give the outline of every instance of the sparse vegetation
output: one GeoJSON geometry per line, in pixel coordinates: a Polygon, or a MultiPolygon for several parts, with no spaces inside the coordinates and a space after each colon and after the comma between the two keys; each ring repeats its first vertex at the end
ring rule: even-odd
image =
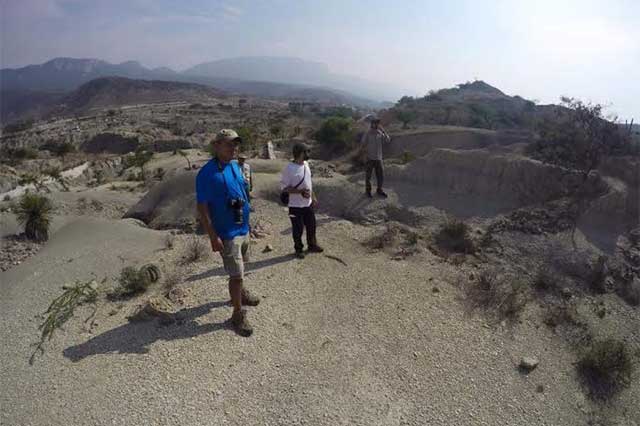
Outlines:
{"type": "Polygon", "coordinates": [[[187,162],[188,166],[187,165],[187,170],[190,170],[191,168],[191,163],[187,152],[183,150],[177,150],[178,154],[184,158],[187,162]]]}
{"type": "Polygon", "coordinates": [[[613,339],[609,339],[601,341],[597,341],[586,351],[582,355],[577,365],[577,370],[589,394],[593,399],[600,400],[608,400],[625,387],[629,385],[634,367],[630,353],[624,342],[613,339]]]}
{"type": "Polygon", "coordinates": [[[482,309],[486,314],[499,320],[507,319],[512,320],[517,319],[520,313],[527,303],[526,285],[514,276],[504,276],[493,270],[488,269],[481,272],[477,280],[473,281],[466,286],[467,301],[472,309],[482,309]]]}
{"type": "Polygon", "coordinates": [[[167,234],[164,239],[164,243],[165,249],[170,250],[174,248],[175,242],[175,235],[171,234],[167,234]]]}
{"type": "Polygon", "coordinates": [[[324,121],[320,129],[316,132],[315,137],[319,142],[330,149],[334,153],[340,153],[349,149],[353,144],[355,136],[352,126],[352,120],[347,118],[339,117],[331,117],[324,121]]]}
{"type": "MultiPolygon", "coordinates": [[[[97,296],[98,283],[94,280],[83,282],[77,281],[75,285],[68,288],[58,297],[52,302],[45,313],[45,318],[43,322],[39,327],[41,331],[41,337],[30,359],[30,364],[34,363],[37,352],[44,353],[44,346],[45,342],[51,340],[56,329],[61,328],[73,315],[76,307],[85,303],[95,303],[97,296]]],[[[92,318],[95,313],[95,308],[93,313],[85,322],[92,318]]],[[[101,282],[104,284],[106,278],[101,282]]]]}
{"type": "Polygon", "coordinates": [[[605,119],[602,110],[602,105],[586,103],[576,99],[563,97],[562,102],[563,109],[559,109],[557,115],[552,119],[547,119],[539,125],[540,140],[529,145],[527,152],[533,157],[549,163],[560,165],[572,169],[579,170],[585,177],[599,166],[602,159],[606,156],[617,154],[632,154],[630,140],[618,125],[605,119]]]}
{"type": "Polygon", "coordinates": [[[185,253],[183,257],[183,263],[193,263],[197,262],[203,258],[206,252],[207,247],[201,238],[196,235],[192,235],[188,240],[185,249],[185,253]]]}
{"type": "Polygon", "coordinates": [[[415,112],[411,110],[401,109],[396,112],[396,116],[398,120],[402,122],[404,130],[405,129],[407,128],[409,123],[416,119],[416,115],[417,116],[415,112]]]}
{"type": "Polygon", "coordinates": [[[20,199],[17,205],[14,209],[19,223],[24,226],[25,234],[29,239],[40,242],[48,240],[49,234],[49,228],[52,214],[54,209],[52,203],[47,197],[37,194],[29,193],[25,193],[20,199]]]}
{"type": "Polygon", "coordinates": [[[25,160],[38,158],[38,153],[36,150],[29,148],[12,148],[4,147],[0,149],[0,162],[14,165],[20,163],[25,160]]]}
{"type": "Polygon", "coordinates": [[[118,295],[123,296],[134,294],[146,291],[150,284],[159,280],[160,276],[159,269],[154,264],[149,264],[137,269],[131,266],[128,266],[122,269],[120,276],[118,279],[119,287],[118,295]]]}
{"type": "Polygon", "coordinates": [[[545,310],[543,320],[544,324],[551,328],[566,325],[573,326],[577,326],[581,324],[578,318],[578,313],[575,305],[566,303],[554,303],[548,305],[545,310]]]}
{"type": "Polygon", "coordinates": [[[470,227],[464,222],[454,218],[449,218],[446,223],[442,225],[440,229],[435,236],[435,241],[439,248],[443,249],[449,252],[471,254],[476,251],[476,247],[471,237],[470,227]]]}
{"type": "Polygon", "coordinates": [[[140,167],[140,179],[136,180],[144,180],[145,174],[144,166],[151,160],[153,156],[153,152],[140,149],[138,149],[133,156],[127,157],[126,163],[126,167],[140,167]]]}
{"type": "Polygon", "coordinates": [[[401,156],[401,160],[402,164],[407,164],[414,160],[415,160],[416,156],[412,153],[410,151],[404,150],[401,156]]]}
{"type": "Polygon", "coordinates": [[[62,187],[64,192],[65,191],[69,191],[69,187],[66,178],[63,177],[61,173],[60,168],[54,167],[44,170],[44,174],[48,176],[56,182],[60,184],[62,187]]]}

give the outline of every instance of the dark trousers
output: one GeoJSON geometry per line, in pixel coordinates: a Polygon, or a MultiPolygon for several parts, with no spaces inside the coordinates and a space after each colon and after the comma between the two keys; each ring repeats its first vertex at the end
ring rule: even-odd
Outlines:
{"type": "Polygon", "coordinates": [[[316,236],[316,220],[314,211],[312,207],[299,208],[295,207],[289,207],[289,215],[292,225],[292,232],[294,243],[295,252],[300,252],[303,250],[302,235],[305,228],[306,228],[306,234],[308,247],[317,245],[316,236]]]}
{"type": "Polygon", "coordinates": [[[384,179],[383,163],[382,160],[368,160],[366,166],[366,190],[368,193],[371,192],[371,180],[372,172],[375,168],[376,179],[377,183],[377,189],[381,190],[383,185],[384,179]]]}

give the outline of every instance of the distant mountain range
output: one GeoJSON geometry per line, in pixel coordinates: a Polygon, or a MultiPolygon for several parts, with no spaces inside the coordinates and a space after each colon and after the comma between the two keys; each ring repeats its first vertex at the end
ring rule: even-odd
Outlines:
{"type": "Polygon", "coordinates": [[[27,111],[39,111],[39,102],[46,104],[57,101],[87,82],[104,77],[120,77],[150,81],[170,81],[206,85],[229,93],[263,97],[273,97],[344,104],[366,107],[381,107],[382,93],[375,84],[353,77],[331,74],[325,64],[293,58],[250,57],[221,60],[197,65],[183,72],[177,72],[166,67],[150,69],[133,60],[114,65],[99,59],[56,58],[40,65],[31,65],[16,69],[0,69],[0,121],[4,123],[18,119],[27,111]]]}
{"type": "Polygon", "coordinates": [[[93,108],[105,108],[125,105],[180,101],[189,102],[200,102],[213,98],[226,96],[224,92],[206,85],[168,81],[131,79],[122,77],[100,77],[92,80],[82,85],[74,91],[65,93],[55,92],[19,91],[4,91],[0,100],[0,114],[3,119],[3,124],[27,118],[41,118],[51,115],[58,115],[62,116],[85,112],[93,108]]]}

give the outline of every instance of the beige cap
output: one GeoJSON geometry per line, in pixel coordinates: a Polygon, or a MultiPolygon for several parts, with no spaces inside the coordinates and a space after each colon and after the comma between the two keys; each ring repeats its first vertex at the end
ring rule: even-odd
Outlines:
{"type": "Polygon", "coordinates": [[[217,133],[215,137],[214,142],[227,141],[239,140],[242,141],[242,140],[236,131],[232,129],[222,129],[217,133]]]}

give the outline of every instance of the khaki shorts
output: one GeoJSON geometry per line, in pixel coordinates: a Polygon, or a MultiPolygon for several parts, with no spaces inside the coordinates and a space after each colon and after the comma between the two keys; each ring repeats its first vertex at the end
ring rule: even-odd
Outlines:
{"type": "Polygon", "coordinates": [[[235,237],[231,240],[223,240],[223,245],[224,247],[221,254],[225,270],[231,278],[244,278],[244,262],[248,261],[249,257],[248,253],[249,249],[249,234],[235,237]]]}

